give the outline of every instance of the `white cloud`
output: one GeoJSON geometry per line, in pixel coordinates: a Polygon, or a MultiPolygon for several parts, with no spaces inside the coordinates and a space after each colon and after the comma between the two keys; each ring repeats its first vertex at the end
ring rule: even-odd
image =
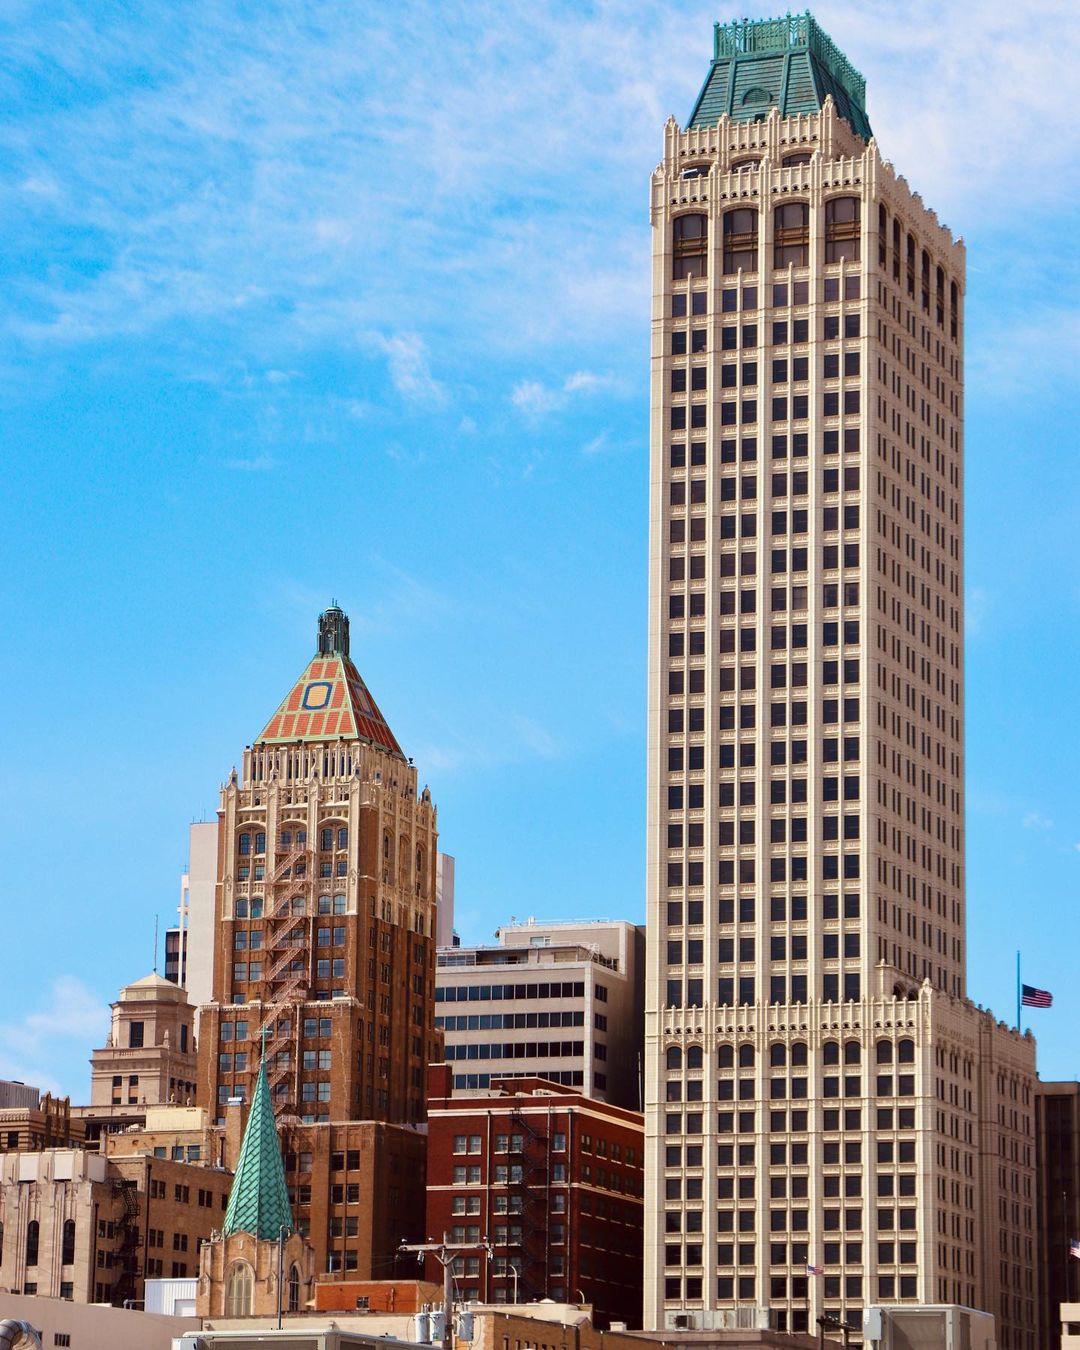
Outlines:
{"type": "Polygon", "coordinates": [[[985,588],[973,587],[967,592],[965,607],[965,633],[968,638],[978,637],[984,630],[991,607],[991,599],[990,594],[985,588]]]}
{"type": "Polygon", "coordinates": [[[260,455],[255,457],[245,458],[234,458],[228,459],[224,462],[227,469],[242,472],[264,472],[272,470],[275,466],[275,460],[270,455],[260,455]]]}
{"type": "Polygon", "coordinates": [[[587,442],[582,448],[582,452],[586,455],[591,456],[599,453],[606,446],[608,439],[608,432],[604,431],[587,442]]]}
{"type": "MultiPolygon", "coordinates": [[[[92,17],[78,0],[56,0],[28,22],[4,27],[6,57],[15,69],[53,68],[71,89],[93,89],[94,98],[28,102],[17,128],[5,131],[7,239],[55,265],[18,276],[7,332],[19,350],[197,327],[207,340],[284,364],[313,343],[361,344],[391,316],[406,316],[405,330],[380,339],[394,389],[407,401],[431,407],[446,401],[449,363],[490,359],[493,335],[502,353],[604,346],[615,369],[635,343],[648,306],[647,182],[668,112],[684,119],[708,69],[715,6],[705,0],[521,7],[483,1],[326,8],[316,0],[267,0],[257,24],[239,6],[200,0],[156,14],[123,5],[92,17]],[[441,380],[431,372],[428,352],[438,352],[441,380]]],[[[871,116],[883,151],[958,233],[995,229],[1012,236],[1037,227],[1032,213],[1061,209],[1076,190],[1074,115],[1064,96],[1080,60],[1080,33],[1070,1],[919,1],[885,12],[860,0],[823,0],[817,17],[867,77],[871,116]]],[[[540,414],[559,393],[526,380],[518,403],[540,414]]],[[[1033,296],[1048,289],[1037,267],[1033,296]]]]}
{"type": "Polygon", "coordinates": [[[587,395],[618,388],[618,381],[612,376],[581,370],[571,374],[558,386],[549,386],[538,380],[526,379],[516,383],[511,392],[511,402],[521,412],[528,416],[536,417],[564,408],[574,395],[587,395]]]}
{"type": "Polygon", "coordinates": [[[104,1045],[110,1022],[109,1008],[80,980],[72,976],[60,976],[53,980],[44,1006],[27,1013],[19,1020],[0,1023],[0,1078],[16,1079],[52,1092],[61,1090],[54,1072],[54,1058],[68,1055],[73,1048],[85,1047],[87,1053],[94,1047],[104,1045]]]}
{"type": "Polygon", "coordinates": [[[370,343],[385,356],[393,386],[406,402],[420,406],[438,406],[446,401],[446,391],[430,372],[426,343],[417,333],[399,333],[388,337],[377,334],[371,334],[370,343]]]}
{"type": "Polygon", "coordinates": [[[1054,825],[1053,821],[1045,817],[1037,811],[1033,810],[1028,812],[1024,817],[1022,823],[1024,828],[1042,831],[1048,831],[1053,829],[1054,825]]]}

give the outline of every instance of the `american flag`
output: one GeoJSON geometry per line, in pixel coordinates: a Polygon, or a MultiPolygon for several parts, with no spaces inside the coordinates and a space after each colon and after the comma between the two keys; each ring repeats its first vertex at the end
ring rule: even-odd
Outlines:
{"type": "MultiPolygon", "coordinates": [[[[807,1276],[820,1276],[824,1274],[824,1267],[807,1263],[806,1270],[807,1276]]],[[[1080,1243],[1078,1243],[1073,1245],[1080,1248],[1080,1243]]]]}
{"type": "Polygon", "coordinates": [[[1074,1239],[1070,1241],[1070,1256],[1080,1259],[1080,1240],[1074,1239]]]}
{"type": "Polygon", "coordinates": [[[1052,993],[1023,983],[1021,1002],[1023,1006],[1039,1008],[1048,1008],[1052,1006],[1052,993]]]}

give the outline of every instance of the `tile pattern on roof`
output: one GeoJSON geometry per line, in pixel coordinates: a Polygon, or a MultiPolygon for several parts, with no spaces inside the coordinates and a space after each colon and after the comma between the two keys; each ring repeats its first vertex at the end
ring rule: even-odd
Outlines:
{"type": "Polygon", "coordinates": [[[340,738],[364,740],[401,757],[401,748],[350,658],[341,652],[314,657],[258,737],[256,743],[335,740],[340,738]]]}
{"type": "Polygon", "coordinates": [[[688,129],[715,125],[724,113],[736,120],[755,120],[775,106],[783,117],[818,112],[831,94],[838,112],[859,136],[868,141],[872,133],[865,107],[865,81],[808,13],[774,20],[746,20],[715,27],[713,63],[687,124],[688,129]]]}
{"type": "Polygon", "coordinates": [[[241,1231],[262,1239],[277,1240],[283,1227],[291,1233],[293,1224],[280,1146],[266,1072],[265,1058],[261,1063],[222,1229],[224,1236],[241,1231]]]}

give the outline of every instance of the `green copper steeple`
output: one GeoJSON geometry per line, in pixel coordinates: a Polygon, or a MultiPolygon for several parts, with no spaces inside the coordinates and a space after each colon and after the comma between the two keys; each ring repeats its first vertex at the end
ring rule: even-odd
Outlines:
{"type": "Polygon", "coordinates": [[[260,1239],[278,1240],[282,1227],[292,1232],[293,1223],[281,1152],[263,1055],[222,1229],[224,1236],[238,1231],[248,1233],[260,1239]]]}
{"type": "Polygon", "coordinates": [[[714,57],[711,69],[688,121],[687,129],[713,126],[724,113],[737,120],[760,120],[775,106],[783,117],[818,112],[831,93],[838,111],[860,137],[868,141],[872,134],[865,107],[865,81],[808,12],[770,20],[743,20],[714,26],[714,57]]]}

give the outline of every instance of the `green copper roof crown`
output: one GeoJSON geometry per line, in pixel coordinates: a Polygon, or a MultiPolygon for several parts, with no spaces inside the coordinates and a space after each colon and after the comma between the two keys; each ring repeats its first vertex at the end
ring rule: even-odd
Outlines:
{"type": "Polygon", "coordinates": [[[737,120],[762,119],[773,106],[784,116],[819,112],[830,93],[840,114],[858,135],[868,141],[872,134],[865,107],[865,80],[808,13],[767,20],[743,20],[714,26],[714,56],[711,69],[688,121],[687,129],[713,126],[724,113],[737,120]]]}
{"type": "Polygon", "coordinates": [[[261,1063],[222,1229],[225,1236],[235,1232],[249,1233],[260,1239],[278,1240],[282,1228],[292,1232],[293,1223],[279,1142],[264,1059],[261,1063]]]}

